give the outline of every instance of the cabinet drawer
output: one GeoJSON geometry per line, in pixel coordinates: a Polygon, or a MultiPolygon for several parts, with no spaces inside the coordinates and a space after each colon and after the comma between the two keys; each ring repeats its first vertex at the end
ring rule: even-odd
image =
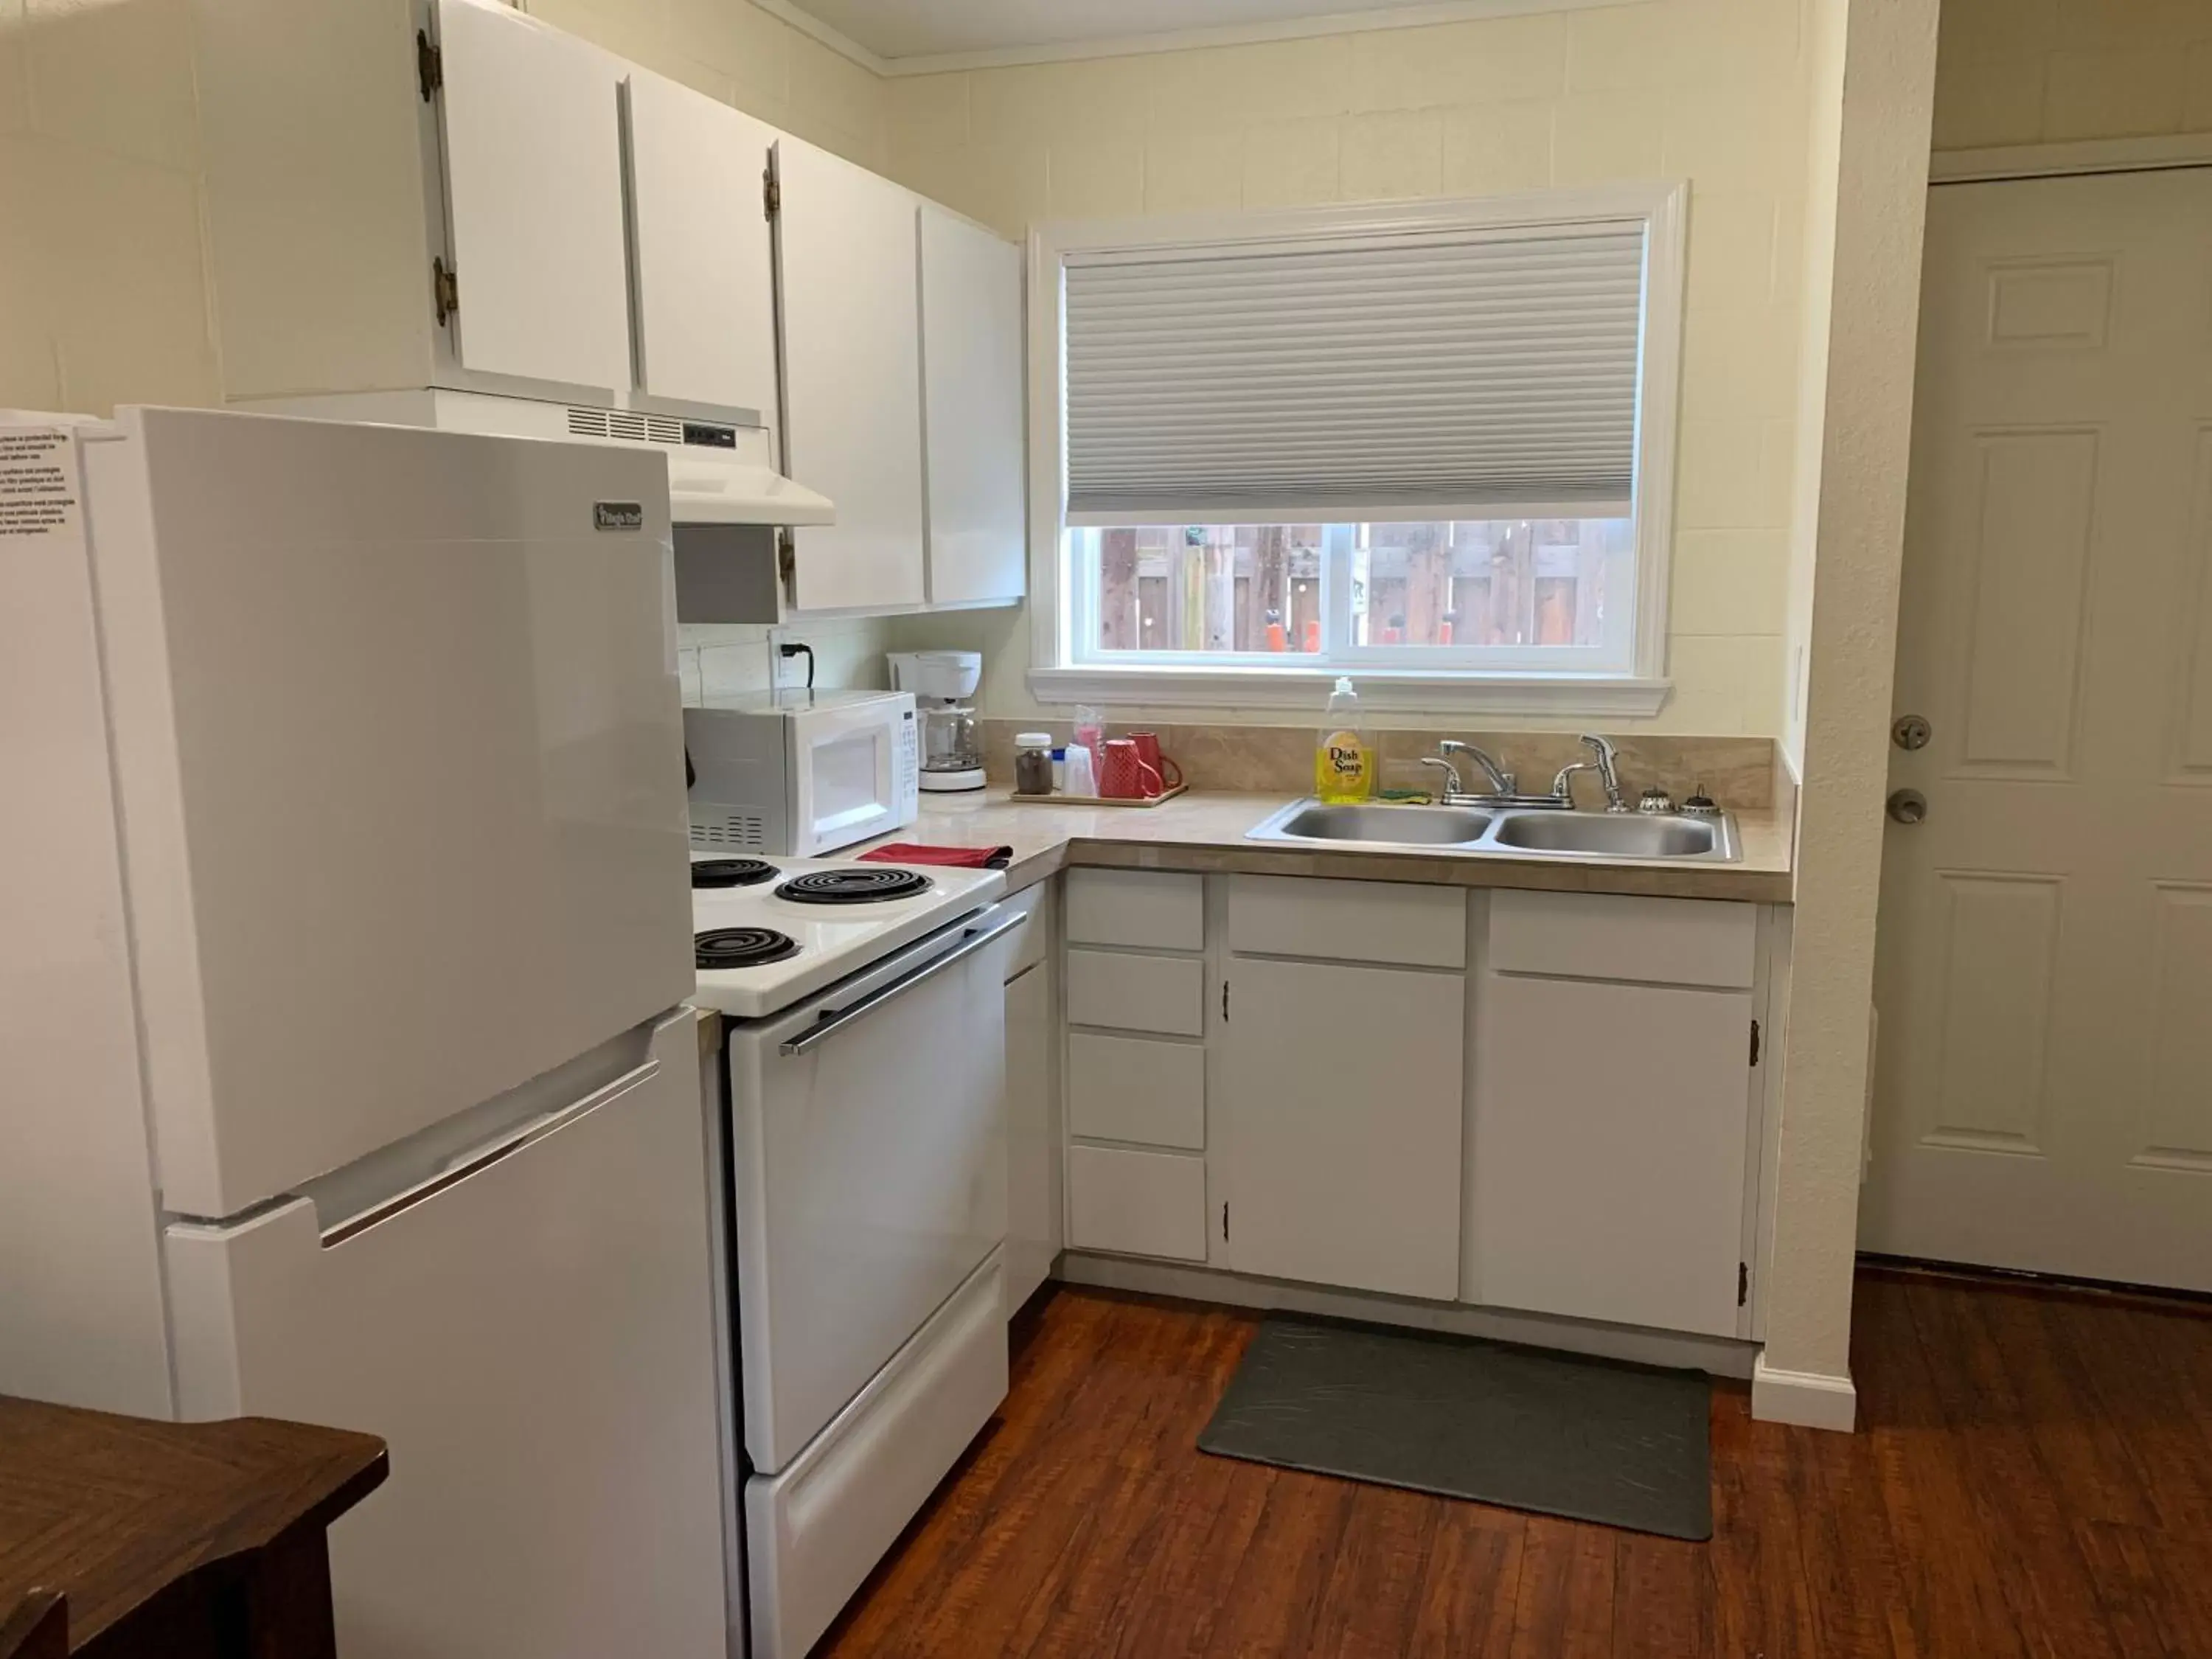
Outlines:
{"type": "Polygon", "coordinates": [[[1205,1048],[1200,1046],[1077,1032],[1070,1035],[1067,1045],[1069,1132],[1076,1137],[1200,1150],[1205,1146],[1205,1048]]]}
{"type": "Polygon", "coordinates": [[[1452,969],[1465,967],[1468,905],[1464,890],[1425,885],[1241,875],[1231,881],[1228,923],[1231,950],[1240,953],[1310,957],[1333,960],[1452,969]]]}
{"type": "Polygon", "coordinates": [[[1194,1156],[1075,1146],[1068,1152],[1069,1241],[1070,1247],[1202,1261],[1206,1255],[1205,1160],[1194,1156]]]}
{"type": "Polygon", "coordinates": [[[1146,871],[1077,870],[1067,872],[1066,890],[1067,938],[1073,944],[1090,944],[1197,951],[1204,948],[1203,878],[1196,875],[1146,871]]]}
{"type": "Polygon", "coordinates": [[[1728,988],[1749,988],[1754,977],[1756,906],[1737,902],[1498,890],[1490,897],[1489,966],[1498,972],[1728,988]]]}
{"type": "Polygon", "coordinates": [[[1204,970],[1200,959],[1156,957],[1072,949],[1066,954],[1066,1009],[1070,1024],[1193,1036],[1204,1035],[1204,970]]]}
{"type": "Polygon", "coordinates": [[[1003,901],[1002,913],[1019,912],[1030,918],[1014,938],[1005,971],[1008,982],[1044,960],[1048,947],[1050,883],[1042,881],[1003,901]]]}

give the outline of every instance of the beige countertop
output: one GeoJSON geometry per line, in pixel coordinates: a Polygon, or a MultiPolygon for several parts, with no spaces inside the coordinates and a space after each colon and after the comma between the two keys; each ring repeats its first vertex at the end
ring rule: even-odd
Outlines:
{"type": "Polygon", "coordinates": [[[1791,901],[1791,823],[1771,810],[1735,812],[1743,857],[1734,864],[1634,860],[1598,861],[1544,857],[1304,848],[1247,841],[1244,834],[1291,798],[1282,794],[1194,791],[1153,808],[1122,808],[1013,803],[1003,786],[969,794],[924,794],[917,823],[881,840],[963,847],[1012,846],[1015,856],[1007,873],[1011,890],[1018,890],[1070,866],[1268,874],[1774,902],[1791,901]]]}

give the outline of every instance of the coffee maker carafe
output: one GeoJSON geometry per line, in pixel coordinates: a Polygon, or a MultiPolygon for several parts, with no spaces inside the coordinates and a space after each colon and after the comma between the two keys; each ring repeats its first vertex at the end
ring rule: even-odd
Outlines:
{"type": "Polygon", "coordinates": [[[894,690],[915,694],[921,737],[921,789],[935,792],[982,789],[986,781],[981,734],[972,699],[980,680],[981,653],[963,650],[890,653],[894,690]]]}

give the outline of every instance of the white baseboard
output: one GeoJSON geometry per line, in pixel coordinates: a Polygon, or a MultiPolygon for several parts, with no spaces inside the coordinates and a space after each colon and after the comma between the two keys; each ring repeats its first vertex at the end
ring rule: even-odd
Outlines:
{"type": "Polygon", "coordinates": [[[1844,1432],[1852,1432],[1856,1424],[1856,1386],[1850,1376],[1780,1370],[1769,1366],[1763,1353],[1754,1362],[1752,1382],[1752,1416],[1756,1419],[1844,1432]]]}
{"type": "Polygon", "coordinates": [[[1741,1380],[1748,1376],[1755,1349],[1746,1342],[1458,1304],[1442,1304],[1250,1276],[1196,1266],[1067,1250],[1055,1266],[1054,1277],[1065,1282],[1257,1310],[1273,1310],[1447,1333],[1675,1369],[1702,1370],[1711,1376],[1741,1380]]]}

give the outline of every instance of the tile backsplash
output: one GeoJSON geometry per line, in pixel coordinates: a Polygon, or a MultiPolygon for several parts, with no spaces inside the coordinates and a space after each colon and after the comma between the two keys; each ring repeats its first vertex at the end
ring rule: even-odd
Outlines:
{"type": "MultiPolygon", "coordinates": [[[[1698,737],[1638,733],[1619,737],[1616,745],[1621,786],[1631,799],[1652,785],[1667,788],[1679,801],[1700,786],[1724,807],[1742,811],[1765,810],[1778,805],[1774,741],[1765,737],[1698,737]]],[[[1276,726],[1166,725],[1152,726],[1193,788],[1303,794],[1312,787],[1314,730],[1276,726]]],[[[1433,789],[1437,775],[1419,763],[1446,735],[1480,746],[1516,774],[1522,789],[1536,793],[1548,789],[1560,767],[1589,757],[1572,733],[1553,732],[1479,732],[1392,728],[1370,730],[1380,757],[1379,780],[1384,788],[1433,789]]],[[[994,782],[1011,782],[1013,740],[1017,732],[1051,724],[993,719],[984,721],[987,769],[994,782]]],[[[1586,774],[1577,779],[1578,799],[1586,805],[1598,805],[1597,786],[1586,774]]],[[[1142,722],[1109,721],[1109,731],[1116,733],[1142,722]]],[[[1056,741],[1065,742],[1068,729],[1064,720],[1052,728],[1056,741]]],[[[1470,787],[1477,787],[1473,768],[1462,762],[1461,769],[1470,787]]]]}

